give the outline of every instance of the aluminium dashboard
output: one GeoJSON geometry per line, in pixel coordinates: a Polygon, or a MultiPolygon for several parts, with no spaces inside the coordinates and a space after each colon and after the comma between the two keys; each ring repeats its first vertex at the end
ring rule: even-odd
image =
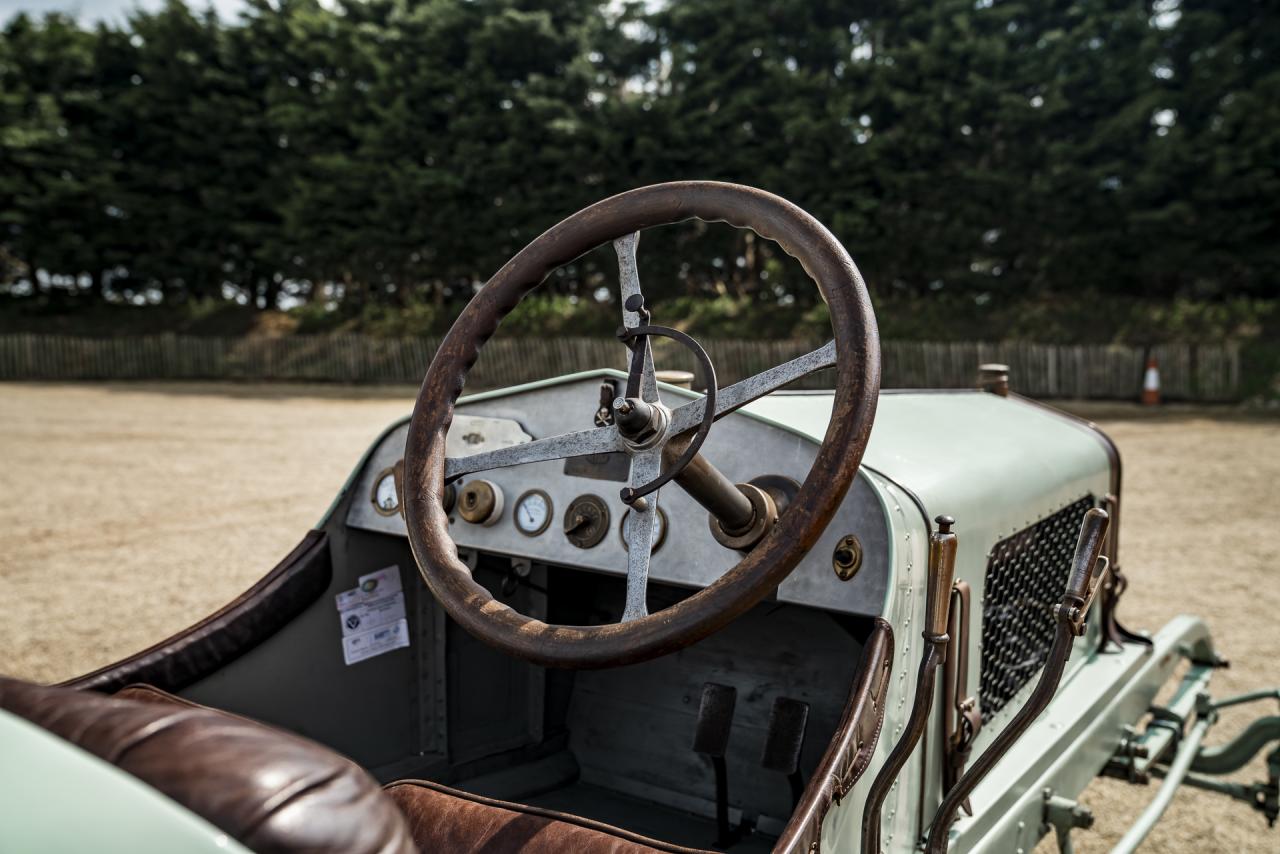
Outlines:
{"type": "MultiPolygon", "coordinates": [[[[478,551],[524,561],[564,566],[625,577],[627,560],[622,528],[626,507],[618,496],[627,474],[626,460],[601,456],[570,461],[554,460],[480,472],[463,478],[458,489],[477,477],[491,482],[502,493],[501,506],[487,525],[464,521],[456,506],[450,516],[450,532],[461,551],[478,551]],[[583,496],[594,496],[607,510],[606,532],[594,546],[580,549],[566,534],[566,509],[583,496]],[[516,525],[519,498],[535,491],[549,504],[545,526],[516,525]]],[[[890,554],[886,515],[878,493],[861,471],[841,506],[814,548],[778,589],[776,600],[847,613],[878,616],[885,600],[890,554]],[[862,548],[862,565],[850,580],[842,581],[833,570],[832,555],[842,537],[856,535],[862,548]]],[[[590,428],[601,400],[601,383],[615,377],[611,372],[598,372],[463,399],[457,407],[446,450],[452,456],[590,428]]],[[[701,452],[731,480],[741,483],[767,474],[801,481],[806,477],[818,447],[812,440],[776,424],[739,411],[715,423],[701,452]]],[[[709,530],[707,513],[673,483],[659,491],[659,508],[666,520],[665,536],[651,558],[650,579],[683,587],[704,588],[736,563],[741,556],[717,543],[709,530]]],[[[349,527],[405,537],[405,522],[388,493],[389,471],[402,459],[408,428],[405,423],[383,437],[354,481],[356,491],[346,519],[349,527]]],[[[694,394],[686,390],[662,385],[663,401],[674,408],[694,394]]]]}

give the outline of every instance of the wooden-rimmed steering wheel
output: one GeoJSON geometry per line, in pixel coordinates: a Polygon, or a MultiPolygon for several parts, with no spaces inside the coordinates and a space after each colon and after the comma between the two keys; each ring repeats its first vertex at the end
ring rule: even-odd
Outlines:
{"type": "Polygon", "coordinates": [[[717,631],[762,600],[786,578],[821,535],[852,483],[868,440],[879,392],[880,356],[877,329],[865,285],[849,255],[827,229],[803,210],[775,195],[741,185],[695,181],[651,185],[614,196],[575,213],[536,238],[492,277],[460,314],[429,366],[410,421],[405,457],[405,515],[410,544],[423,579],[450,616],[476,637],[514,656],[542,665],[571,668],[600,668],[635,663],[681,649],[717,631]],[[660,403],[647,337],[637,332],[648,328],[635,260],[636,238],[641,230],[695,218],[750,229],[782,246],[817,284],[830,309],[835,340],[812,352],[669,411],[660,403]],[[622,622],[601,626],[551,625],[516,613],[474,580],[470,568],[459,559],[442,500],[445,483],[468,473],[507,466],[614,451],[630,456],[631,526],[628,552],[627,603],[622,622]],[[639,440],[614,424],[460,458],[445,458],[446,436],[468,372],[504,317],[554,270],[611,240],[618,251],[624,304],[624,338],[634,351],[628,401],[645,404],[652,421],[639,440]],[[663,447],[674,439],[684,442],[703,426],[794,380],[834,364],[837,373],[831,420],[811,470],[784,514],[742,560],[711,585],[657,613],[647,615],[644,604],[658,492],[634,497],[663,476],[663,447]]]}

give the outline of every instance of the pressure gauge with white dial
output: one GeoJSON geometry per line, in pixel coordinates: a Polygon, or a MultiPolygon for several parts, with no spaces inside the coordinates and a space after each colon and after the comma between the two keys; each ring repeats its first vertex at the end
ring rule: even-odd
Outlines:
{"type": "Polygon", "coordinates": [[[522,494],[516,503],[514,511],[514,521],[517,528],[520,532],[528,536],[536,536],[546,530],[550,523],[553,512],[553,508],[551,500],[547,493],[539,489],[533,489],[522,494]]]}
{"type": "MultiPolygon", "coordinates": [[[[665,540],[667,524],[667,518],[665,512],[659,507],[657,515],[657,520],[652,540],[651,553],[656,552],[663,544],[665,540]]],[[[623,516],[619,528],[620,535],[624,549],[629,551],[632,513],[628,509],[623,516]]]]}
{"type": "Polygon", "coordinates": [[[376,479],[371,497],[375,510],[380,514],[386,516],[393,516],[399,513],[400,509],[399,489],[396,480],[394,467],[389,467],[378,474],[376,479]]]}

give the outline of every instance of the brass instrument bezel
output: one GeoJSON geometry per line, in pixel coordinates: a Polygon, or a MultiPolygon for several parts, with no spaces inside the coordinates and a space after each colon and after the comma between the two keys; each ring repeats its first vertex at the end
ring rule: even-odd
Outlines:
{"type": "Polygon", "coordinates": [[[370,493],[370,501],[373,507],[378,514],[385,517],[392,517],[401,515],[403,504],[401,479],[398,465],[393,465],[382,470],[375,476],[370,493]],[[394,484],[396,503],[393,509],[384,509],[379,503],[377,499],[379,487],[387,476],[392,476],[394,484]]]}
{"type": "Polygon", "coordinates": [[[528,490],[521,494],[513,505],[512,514],[512,524],[518,532],[528,537],[536,537],[548,530],[555,515],[555,506],[550,496],[544,489],[534,488],[528,490]],[[527,530],[520,525],[518,516],[521,505],[532,496],[540,496],[546,504],[546,514],[541,525],[536,530],[527,530]]]}
{"type": "Polygon", "coordinates": [[[846,534],[836,545],[832,552],[832,568],[839,580],[846,582],[852,580],[859,572],[863,563],[863,547],[858,537],[854,534],[846,534]],[[853,556],[852,561],[840,561],[837,557],[843,551],[851,551],[853,556]]]}

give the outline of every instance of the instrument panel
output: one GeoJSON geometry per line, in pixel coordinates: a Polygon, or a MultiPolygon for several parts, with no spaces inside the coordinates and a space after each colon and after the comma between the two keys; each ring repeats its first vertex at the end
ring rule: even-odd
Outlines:
{"type": "MultiPolygon", "coordinates": [[[[528,561],[626,576],[629,509],[618,496],[627,479],[629,458],[619,452],[489,470],[460,478],[446,499],[451,535],[461,551],[473,550],[528,561]]],[[[889,546],[885,512],[877,494],[861,472],[829,527],[795,572],[778,588],[777,599],[841,612],[879,614],[886,594],[889,546]],[[835,565],[834,555],[846,556],[849,536],[861,546],[861,565],[852,573],[835,565]]],[[[617,382],[608,371],[461,400],[447,440],[447,455],[458,456],[591,427],[600,403],[602,382],[617,382]]],[[[775,485],[804,480],[818,448],[811,439],[740,411],[716,422],[701,452],[732,481],[775,485]]],[[[707,512],[674,483],[660,489],[650,579],[695,589],[709,585],[737,563],[741,555],[720,545],[711,535],[707,512]]],[[[346,518],[351,527],[405,536],[398,481],[408,425],[401,425],[382,438],[356,479],[357,491],[346,518]]],[[[663,386],[663,401],[674,408],[694,394],[686,390],[663,386]]]]}

